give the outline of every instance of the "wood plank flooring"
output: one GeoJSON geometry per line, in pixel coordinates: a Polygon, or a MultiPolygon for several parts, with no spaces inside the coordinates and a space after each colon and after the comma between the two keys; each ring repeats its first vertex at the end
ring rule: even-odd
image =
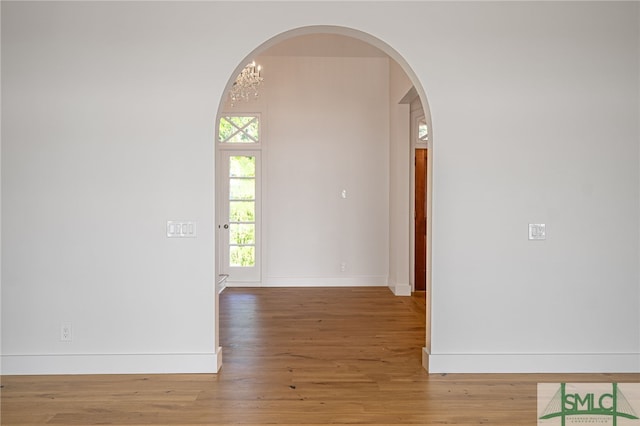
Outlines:
{"type": "Polygon", "coordinates": [[[318,425],[323,424],[536,425],[536,383],[541,382],[639,382],[639,374],[540,375],[536,374],[465,374],[429,375],[421,367],[421,348],[424,343],[424,293],[411,297],[395,297],[385,288],[310,288],[226,289],[220,298],[220,321],[223,367],[219,374],[181,375],[7,376],[2,377],[1,425],[206,425],[239,424],[318,425]]]}

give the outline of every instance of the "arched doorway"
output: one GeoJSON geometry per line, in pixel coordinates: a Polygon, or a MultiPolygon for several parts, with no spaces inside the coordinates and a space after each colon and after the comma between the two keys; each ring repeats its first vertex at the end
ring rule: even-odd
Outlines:
{"type": "MultiPolygon", "coordinates": [[[[250,122],[257,122],[255,133],[236,144],[230,144],[218,131],[216,155],[216,218],[217,276],[229,276],[229,285],[272,286],[319,286],[317,278],[330,285],[388,285],[396,295],[410,295],[413,285],[409,257],[413,254],[411,233],[414,226],[410,191],[414,148],[410,141],[410,107],[404,100],[412,92],[426,106],[424,90],[413,72],[400,55],[384,42],[366,33],[343,27],[315,26],[301,28],[280,34],[259,46],[239,64],[232,76],[238,75],[248,62],[255,61],[262,66],[266,96],[261,94],[253,103],[232,105],[227,97],[220,101],[217,123],[231,123],[231,135],[246,133],[250,122]],[[381,102],[371,90],[357,92],[354,87],[377,87],[371,76],[387,78],[384,108],[372,109],[343,108],[355,99],[364,97],[369,105],[381,102]],[[252,194],[243,199],[229,195],[229,187],[252,181],[252,194]],[[229,262],[239,247],[255,253],[246,264],[229,262]],[[315,86],[335,68],[347,73],[344,79],[334,77],[320,90],[315,86]],[[237,162],[251,163],[249,175],[228,174],[237,162]],[[302,82],[303,89],[289,90],[285,83],[294,79],[302,82]],[[239,204],[251,205],[249,213],[236,214],[239,204]],[[349,138],[361,141],[355,151],[350,151],[349,138]],[[337,55],[337,59],[328,64],[317,58],[337,55]],[[279,149],[286,149],[290,154],[281,162],[279,149]],[[357,135],[351,131],[350,124],[366,131],[357,135]],[[385,229],[377,239],[372,239],[373,230],[385,229]],[[238,229],[253,229],[240,239],[238,229]],[[281,188],[264,196],[263,188],[281,188]],[[368,266],[374,269],[374,273],[358,274],[368,266]],[[368,143],[374,139],[384,141],[380,146],[368,143]],[[349,173],[355,166],[365,173],[349,173]],[[371,179],[375,179],[377,191],[371,189],[371,179]],[[361,247],[352,248],[353,241],[361,242],[361,247]],[[332,270],[331,274],[320,276],[321,271],[332,270]],[[253,275],[242,274],[252,268],[253,275]],[[360,202],[356,208],[345,206],[360,202]],[[326,97],[330,91],[335,98],[326,97]],[[251,220],[242,222],[240,216],[251,220]]],[[[430,349],[430,272],[427,276],[427,321],[425,353],[430,349]]],[[[227,92],[235,82],[233,76],[227,84],[227,92]]],[[[431,167],[429,163],[427,181],[431,182],[431,167]]],[[[428,249],[427,267],[430,271],[430,253],[428,249]]],[[[428,112],[425,118],[431,128],[428,112]]]]}

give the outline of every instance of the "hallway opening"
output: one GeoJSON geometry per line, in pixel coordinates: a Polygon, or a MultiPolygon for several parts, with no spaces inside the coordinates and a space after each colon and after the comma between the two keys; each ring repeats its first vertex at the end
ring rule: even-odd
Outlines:
{"type": "MultiPolygon", "coordinates": [[[[413,264],[413,197],[410,192],[415,144],[411,141],[410,106],[404,100],[412,92],[420,103],[423,90],[408,66],[394,50],[374,37],[351,29],[332,27],[312,27],[295,30],[276,37],[258,48],[241,63],[236,71],[242,70],[245,62],[260,67],[263,82],[258,89],[258,95],[246,103],[227,98],[221,100],[217,123],[235,117],[260,117],[260,139],[230,146],[222,140],[220,126],[216,138],[216,219],[217,275],[228,276],[226,287],[387,287],[397,296],[408,296],[415,288],[415,276],[411,268],[413,264]],[[244,152],[256,161],[255,192],[250,201],[257,200],[251,218],[252,234],[245,240],[255,252],[251,274],[242,274],[244,268],[230,263],[231,253],[240,243],[232,228],[247,225],[236,221],[229,205],[241,202],[230,198],[228,181],[241,179],[229,174],[228,159],[244,152]]],[[[427,272],[420,291],[426,290],[428,307],[430,279],[427,272]]],[[[430,331],[427,325],[425,336],[427,352],[430,345],[430,331]]],[[[423,102],[426,120],[430,123],[427,104],[423,102]]],[[[428,254],[423,253],[425,266],[429,264],[428,254]]],[[[233,86],[235,78],[231,78],[228,87],[233,86]]]]}

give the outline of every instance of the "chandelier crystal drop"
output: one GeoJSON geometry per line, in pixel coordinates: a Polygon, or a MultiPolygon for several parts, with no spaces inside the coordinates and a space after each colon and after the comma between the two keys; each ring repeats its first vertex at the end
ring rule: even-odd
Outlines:
{"type": "Polygon", "coordinates": [[[258,98],[258,88],[263,81],[261,74],[262,69],[260,65],[256,65],[255,61],[246,65],[237,77],[230,90],[229,95],[232,107],[239,102],[252,100],[258,98]]]}

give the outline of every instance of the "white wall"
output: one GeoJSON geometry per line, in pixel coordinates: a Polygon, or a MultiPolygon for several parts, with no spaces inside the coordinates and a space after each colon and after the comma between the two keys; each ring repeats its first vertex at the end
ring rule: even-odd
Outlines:
{"type": "Polygon", "coordinates": [[[55,372],[210,371],[216,369],[213,311],[213,210],[212,133],[218,95],[202,96],[216,91],[215,58],[210,37],[198,37],[198,29],[209,27],[205,19],[190,13],[187,21],[172,27],[167,23],[180,20],[180,7],[167,3],[155,16],[143,5],[35,4],[3,4],[2,41],[2,121],[2,230],[2,331],[4,372],[11,373],[55,372]],[[166,220],[197,220],[198,238],[179,240],[166,238],[166,220]],[[73,323],[73,342],[60,342],[61,322],[73,323]]]}
{"type": "Polygon", "coordinates": [[[388,141],[388,59],[379,58],[307,57],[278,57],[260,57],[265,76],[263,121],[266,127],[264,169],[266,173],[264,189],[265,225],[265,285],[386,285],[388,273],[389,146],[388,141]],[[346,199],[340,195],[346,190],[346,199]],[[346,269],[341,271],[343,261],[346,269]]]}
{"type": "Polygon", "coordinates": [[[369,2],[256,2],[246,9],[242,37],[234,36],[233,3],[2,3],[2,344],[4,373],[144,371],[216,371],[213,293],[213,126],[218,102],[235,67],[255,48],[273,36],[298,27],[317,24],[344,26],[373,34],[397,50],[426,90],[433,120],[432,371],[640,371],[640,344],[638,88],[638,7],[637,3],[369,2]],[[163,226],[168,219],[198,220],[198,239],[166,240],[163,226]],[[525,229],[529,222],[546,222],[549,234],[545,242],[528,242],[525,229]],[[74,322],[74,342],[58,342],[60,320],[74,322]]]}
{"type": "Polygon", "coordinates": [[[638,175],[637,68],[638,43],[636,5],[594,3],[576,4],[497,4],[448,6],[430,14],[429,28],[448,42],[430,45],[431,61],[447,67],[429,66],[424,80],[428,88],[434,128],[433,227],[433,351],[442,354],[432,358],[439,370],[462,370],[486,356],[486,369],[520,370],[525,365],[539,363],[532,370],[562,371],[601,370],[637,370],[640,365],[638,330],[640,323],[638,302],[638,200],[636,184],[638,175]],[[527,241],[527,223],[547,223],[547,241],[527,241]]]}

